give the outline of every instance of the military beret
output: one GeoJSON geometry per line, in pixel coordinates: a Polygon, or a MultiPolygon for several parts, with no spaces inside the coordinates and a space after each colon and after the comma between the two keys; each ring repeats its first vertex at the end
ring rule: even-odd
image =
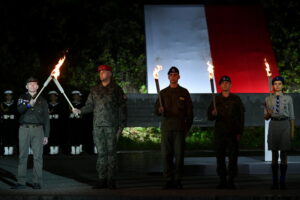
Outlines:
{"type": "Polygon", "coordinates": [[[53,95],[51,94],[57,95],[59,95],[57,94],[59,93],[54,90],[51,91],[50,92],[49,90],[48,95],[53,95]]]}
{"type": "Polygon", "coordinates": [[[280,76],[277,76],[273,78],[272,81],[272,85],[273,85],[275,81],[281,81],[283,85],[284,83],[284,78],[280,76]]]}
{"type": "Polygon", "coordinates": [[[26,80],[26,84],[30,82],[37,82],[38,84],[38,79],[34,77],[30,77],[26,80]]]}
{"type": "Polygon", "coordinates": [[[229,76],[225,75],[224,76],[223,75],[219,81],[219,86],[223,81],[227,81],[231,83],[231,80],[229,76]]]}
{"type": "Polygon", "coordinates": [[[72,90],[72,95],[78,94],[76,95],[82,96],[82,93],[80,91],[76,90],[74,90],[73,92],[72,90]]]}
{"type": "Polygon", "coordinates": [[[102,71],[103,70],[112,72],[112,67],[111,67],[107,65],[102,65],[98,66],[97,70],[98,68],[98,72],[102,71]]]}
{"type": "Polygon", "coordinates": [[[179,75],[179,69],[177,67],[173,66],[169,69],[168,74],[169,75],[171,73],[178,73],[179,75]]]}
{"type": "Polygon", "coordinates": [[[4,94],[13,94],[13,91],[11,90],[6,90],[5,89],[4,94]]]}

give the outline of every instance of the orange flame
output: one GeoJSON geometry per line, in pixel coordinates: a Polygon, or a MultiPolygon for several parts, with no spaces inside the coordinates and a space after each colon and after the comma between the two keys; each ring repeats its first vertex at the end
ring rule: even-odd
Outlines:
{"type": "Polygon", "coordinates": [[[163,66],[161,65],[156,65],[155,69],[154,67],[153,75],[154,79],[158,79],[159,77],[159,70],[160,72],[163,68],[163,66]]]}
{"type": "Polygon", "coordinates": [[[55,66],[54,70],[51,72],[51,76],[55,78],[56,80],[60,74],[60,68],[63,64],[66,58],[65,54],[64,57],[60,58],[58,62],[55,66]]]}
{"type": "Polygon", "coordinates": [[[214,78],[214,67],[209,61],[207,62],[208,68],[207,69],[209,73],[209,78],[212,79],[214,78]]]}
{"type": "Polygon", "coordinates": [[[270,77],[272,76],[272,73],[271,72],[269,62],[268,64],[266,57],[264,60],[264,63],[266,67],[267,76],[270,77]]]}

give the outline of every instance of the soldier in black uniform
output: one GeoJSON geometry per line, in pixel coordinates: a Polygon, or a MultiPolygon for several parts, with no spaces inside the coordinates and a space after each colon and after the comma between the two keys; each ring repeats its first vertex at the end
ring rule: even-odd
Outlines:
{"type": "Polygon", "coordinates": [[[17,119],[18,115],[17,110],[17,105],[13,98],[13,91],[11,90],[7,90],[5,91],[4,92],[5,98],[3,102],[2,101],[0,105],[0,109],[1,117],[2,121],[0,131],[1,129],[1,148],[4,147],[4,155],[13,155],[14,151],[15,148],[16,150],[17,143],[18,123],[17,119]]]}
{"type": "Polygon", "coordinates": [[[230,93],[231,85],[231,80],[229,76],[224,76],[220,79],[219,84],[221,88],[221,94],[216,96],[216,109],[214,109],[212,102],[208,109],[207,115],[209,120],[215,120],[215,143],[217,163],[217,173],[220,178],[220,182],[217,188],[222,189],[228,188],[229,189],[235,189],[234,177],[236,177],[238,170],[238,161],[239,141],[241,136],[243,132],[244,122],[244,113],[245,111],[244,106],[241,100],[237,95],[230,93]],[[228,169],[227,170],[225,158],[227,154],[229,159],[228,169]]]}
{"type": "Polygon", "coordinates": [[[26,88],[28,92],[20,96],[17,105],[18,110],[21,115],[19,120],[20,124],[19,131],[19,156],[18,173],[17,177],[18,183],[12,189],[23,189],[25,188],[27,168],[28,150],[31,145],[33,153],[33,189],[41,189],[42,183],[43,156],[43,145],[47,145],[48,141],[50,125],[49,119],[48,106],[47,101],[41,96],[36,99],[33,98],[37,95],[38,85],[38,79],[31,77],[26,81],[26,88]]]}
{"type": "Polygon", "coordinates": [[[59,147],[62,143],[62,138],[63,134],[65,134],[64,124],[66,108],[65,110],[63,104],[58,101],[58,94],[57,92],[53,90],[54,91],[49,91],[48,96],[49,96],[49,100],[48,104],[49,108],[50,128],[50,133],[51,137],[49,140],[50,151],[50,155],[55,155],[59,153],[60,151],[59,147]]]}
{"type": "MultiPolygon", "coordinates": [[[[84,133],[84,122],[82,117],[83,116],[74,114],[71,108],[70,107],[69,112],[68,135],[69,141],[71,148],[71,155],[78,155],[82,152],[82,148],[84,133]]],[[[82,94],[79,90],[76,90],[72,91],[72,98],[73,98],[72,103],[73,107],[79,109],[81,108],[85,105],[82,101],[82,94]]]]}
{"type": "Polygon", "coordinates": [[[182,189],[181,178],[182,180],[184,161],[184,155],[185,137],[192,125],[193,119],[193,107],[190,95],[187,89],[179,86],[178,81],[180,77],[178,68],[172,66],[168,72],[168,77],[171,84],[160,92],[162,103],[161,107],[157,99],[155,106],[155,111],[157,115],[161,116],[161,147],[163,159],[164,175],[166,179],[166,183],[163,188],[166,189],[176,188],[177,189],[182,189]],[[175,165],[174,167],[173,159],[175,155],[175,165]]]}

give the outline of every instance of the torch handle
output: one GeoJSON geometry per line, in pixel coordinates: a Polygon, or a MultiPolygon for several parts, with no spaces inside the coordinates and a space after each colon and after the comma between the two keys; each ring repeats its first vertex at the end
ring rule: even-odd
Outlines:
{"type": "Polygon", "coordinates": [[[64,96],[67,101],[72,109],[73,111],[74,107],[67,96],[66,95],[64,91],[64,90],[61,85],[55,77],[53,77],[53,80],[56,85],[60,91],[64,96]]]}
{"type": "Polygon", "coordinates": [[[44,85],[41,90],[39,92],[34,99],[35,100],[37,100],[40,95],[44,89],[45,87],[44,85]]]}
{"type": "Polygon", "coordinates": [[[212,78],[210,78],[210,82],[212,94],[212,98],[214,109],[215,110],[216,110],[216,106],[215,95],[214,90],[215,92],[214,86],[214,82],[212,78]]]}
{"type": "Polygon", "coordinates": [[[162,107],[162,102],[160,92],[160,88],[158,79],[155,79],[156,87],[158,95],[158,96],[160,107],[162,107]]]}
{"type": "Polygon", "coordinates": [[[62,93],[66,99],[73,111],[74,107],[68,98],[65,93],[62,93]]]}
{"type": "Polygon", "coordinates": [[[50,75],[44,83],[42,88],[34,99],[36,100],[40,95],[47,85],[48,85],[52,78],[51,75],[50,75]]]}

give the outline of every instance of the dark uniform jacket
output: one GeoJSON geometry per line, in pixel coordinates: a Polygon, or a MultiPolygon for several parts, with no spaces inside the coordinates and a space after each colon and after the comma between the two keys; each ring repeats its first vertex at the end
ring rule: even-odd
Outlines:
{"type": "Polygon", "coordinates": [[[225,97],[221,94],[217,95],[216,98],[216,102],[217,116],[212,115],[213,106],[212,102],[209,107],[207,115],[209,120],[216,120],[215,125],[215,132],[218,133],[222,133],[231,135],[232,134],[236,135],[240,135],[243,133],[244,123],[244,115],[245,109],[243,104],[241,100],[237,95],[230,93],[229,97],[225,97]]]}
{"type": "MultiPolygon", "coordinates": [[[[164,107],[164,112],[161,119],[161,128],[164,130],[170,130],[187,131],[191,128],[193,121],[193,107],[190,95],[187,89],[180,86],[176,88],[172,88],[169,86],[160,92],[162,103],[163,109],[164,107]]],[[[157,115],[161,115],[159,112],[159,100],[157,99],[155,106],[155,112],[157,115]]]]}
{"type": "Polygon", "coordinates": [[[127,99],[123,91],[120,86],[113,81],[111,81],[110,84],[105,87],[101,84],[95,86],[91,89],[87,100],[85,106],[80,109],[83,115],[90,112],[93,112],[93,127],[126,127],[127,115],[126,101],[127,99]]]}
{"type": "Polygon", "coordinates": [[[29,103],[31,98],[32,98],[30,94],[28,93],[24,93],[26,94],[21,95],[18,101],[17,109],[21,115],[19,121],[21,125],[24,124],[31,124],[42,125],[44,129],[44,137],[49,137],[50,125],[49,115],[48,108],[48,104],[46,100],[42,97],[39,97],[36,102],[34,106],[35,107],[30,107],[29,103]]]}

